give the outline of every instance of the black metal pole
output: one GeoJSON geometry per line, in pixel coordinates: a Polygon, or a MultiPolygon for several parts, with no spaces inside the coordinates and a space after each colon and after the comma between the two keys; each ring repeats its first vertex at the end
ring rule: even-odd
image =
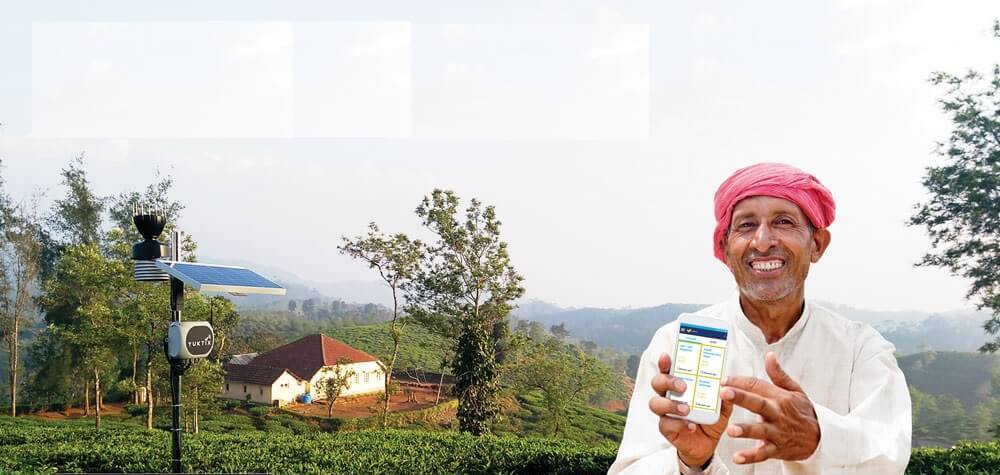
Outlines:
{"type": "MultiPolygon", "coordinates": [[[[180,422],[182,413],[181,394],[181,375],[184,369],[182,360],[167,357],[170,368],[170,379],[172,398],[172,425],[171,429],[172,439],[172,473],[182,473],[181,436],[181,426],[180,422]]],[[[170,277],[170,287],[171,322],[181,322],[181,312],[183,308],[183,282],[176,278],[170,277]]]]}

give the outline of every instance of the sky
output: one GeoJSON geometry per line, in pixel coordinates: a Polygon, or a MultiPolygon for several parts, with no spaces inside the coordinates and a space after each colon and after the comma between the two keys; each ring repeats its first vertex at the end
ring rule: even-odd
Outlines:
{"type": "Polygon", "coordinates": [[[947,138],[950,123],[936,102],[944,92],[926,82],[932,71],[986,70],[1000,58],[1000,41],[989,37],[993,18],[1000,18],[996,1],[846,0],[760,4],[734,1],[679,2],[590,0],[481,2],[456,1],[288,2],[235,1],[150,3],[114,1],[89,3],[0,1],[0,157],[8,191],[18,199],[40,192],[48,202],[61,196],[59,170],[83,151],[94,190],[107,195],[146,187],[159,172],[175,178],[174,198],[187,205],[179,225],[199,242],[199,254],[278,267],[312,282],[373,281],[378,274],[337,252],[340,236],[362,234],[371,220],[387,231],[430,239],[413,210],[436,187],[495,206],[516,269],[524,276],[528,296],[565,306],[640,307],[671,302],[714,303],[736,290],[730,272],[712,256],[712,197],[718,185],[737,168],[763,161],[790,163],[817,176],[832,192],[838,205],[829,251],[810,271],[806,296],[873,310],[945,311],[973,306],[963,298],[969,283],[940,269],[913,267],[930,246],[924,230],[905,225],[916,204],[928,198],[920,183],[925,167],[941,163],[934,144],[947,138]]]}

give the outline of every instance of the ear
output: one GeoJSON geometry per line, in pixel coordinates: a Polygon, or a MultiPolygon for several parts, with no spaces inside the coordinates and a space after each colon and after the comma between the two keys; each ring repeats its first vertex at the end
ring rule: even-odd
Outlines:
{"type": "Polygon", "coordinates": [[[812,263],[818,262],[831,242],[831,235],[827,228],[821,228],[813,231],[810,259],[812,263]]]}

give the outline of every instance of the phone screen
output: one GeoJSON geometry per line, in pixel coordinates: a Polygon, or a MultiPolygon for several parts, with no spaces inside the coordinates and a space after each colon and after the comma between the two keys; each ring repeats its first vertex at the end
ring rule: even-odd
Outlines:
{"type": "Polygon", "coordinates": [[[692,411],[697,410],[714,413],[718,410],[719,396],[728,331],[724,328],[718,328],[681,322],[672,368],[672,375],[686,382],[686,390],[681,396],[671,392],[670,398],[676,401],[687,403],[692,411]]]}

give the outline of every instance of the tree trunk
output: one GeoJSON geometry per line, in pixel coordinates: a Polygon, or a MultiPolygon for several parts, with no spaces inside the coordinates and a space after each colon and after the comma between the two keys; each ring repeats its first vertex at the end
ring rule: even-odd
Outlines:
{"type": "Polygon", "coordinates": [[[194,395],[193,422],[193,430],[194,434],[199,434],[199,408],[200,404],[198,387],[194,387],[194,395]]]}
{"type": "Polygon", "coordinates": [[[95,380],[95,402],[96,424],[96,429],[100,431],[101,425],[101,407],[100,402],[101,396],[100,381],[100,377],[98,369],[95,366],[94,370],[95,380]]]}
{"type": "Polygon", "coordinates": [[[152,386],[151,369],[152,365],[151,354],[147,355],[146,370],[146,395],[147,409],[146,426],[147,430],[153,430],[153,397],[152,386]]]}
{"type": "Polygon", "coordinates": [[[393,348],[391,357],[385,375],[385,395],[381,415],[381,428],[385,429],[387,425],[387,417],[390,395],[389,391],[392,383],[392,372],[398,354],[400,343],[400,329],[397,328],[398,314],[398,303],[395,285],[391,285],[394,305],[393,312],[393,317],[390,329],[393,342],[393,348]]]}
{"type": "Polygon", "coordinates": [[[90,397],[89,382],[90,384],[89,378],[85,378],[85,385],[84,416],[89,418],[90,414],[90,397]]]}
{"type": "Polygon", "coordinates": [[[16,417],[17,390],[18,350],[18,318],[17,309],[15,309],[12,328],[12,332],[8,335],[9,341],[10,358],[9,367],[10,397],[11,404],[10,417],[16,417]]]}
{"type": "Polygon", "coordinates": [[[437,391],[437,395],[435,401],[435,405],[439,404],[442,389],[444,376],[443,367],[439,378],[439,383],[437,391]]]}
{"type": "Polygon", "coordinates": [[[328,403],[328,417],[332,417],[333,403],[328,403]]]}
{"type": "Polygon", "coordinates": [[[131,396],[131,400],[133,404],[138,404],[138,392],[136,384],[137,373],[138,357],[139,352],[137,347],[133,345],[132,360],[132,370],[131,379],[133,391],[131,396]]]}

